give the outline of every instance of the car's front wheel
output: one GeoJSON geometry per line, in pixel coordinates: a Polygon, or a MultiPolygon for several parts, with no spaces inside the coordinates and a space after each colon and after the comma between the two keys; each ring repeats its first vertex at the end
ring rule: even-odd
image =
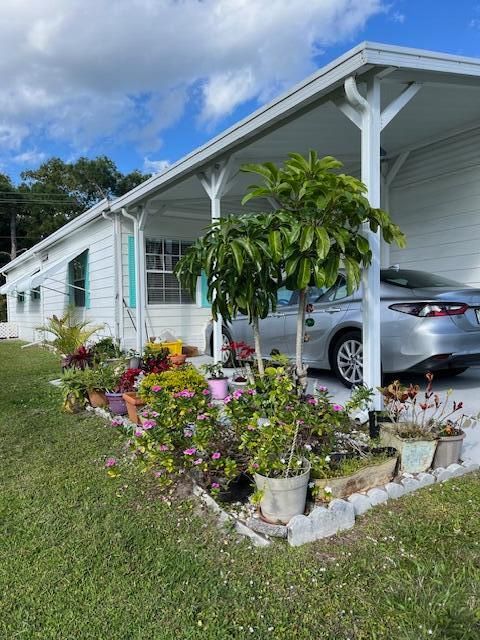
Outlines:
{"type": "Polygon", "coordinates": [[[363,384],[363,347],[361,337],[361,332],[353,330],[341,335],[333,346],[332,355],[332,367],[335,374],[344,385],[349,388],[363,384]]]}

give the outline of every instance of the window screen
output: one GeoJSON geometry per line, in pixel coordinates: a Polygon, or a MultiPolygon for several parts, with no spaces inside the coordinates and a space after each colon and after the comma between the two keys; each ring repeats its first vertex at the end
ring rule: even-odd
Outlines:
{"type": "Polygon", "coordinates": [[[164,239],[147,239],[145,248],[147,279],[147,301],[149,305],[166,304],[193,304],[193,300],[188,291],[181,287],[179,282],[173,272],[179,260],[193,243],[192,241],[164,239]]]}

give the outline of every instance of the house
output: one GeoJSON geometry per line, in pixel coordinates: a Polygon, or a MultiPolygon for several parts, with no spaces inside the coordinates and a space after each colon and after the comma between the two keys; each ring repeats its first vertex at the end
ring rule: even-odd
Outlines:
{"type": "MultiPolygon", "coordinates": [[[[282,161],[290,150],[305,153],[312,147],[321,155],[334,155],[345,163],[346,171],[359,175],[368,187],[370,204],[386,208],[408,236],[408,247],[401,251],[383,246],[377,234],[368,233],[375,260],[364,275],[365,297],[363,307],[364,341],[364,377],[367,384],[375,387],[380,381],[379,265],[396,264],[446,274],[467,284],[480,285],[480,60],[369,42],[362,43],[323,68],[296,87],[206,143],[170,167],[113,202],[101,202],[2,268],[8,282],[0,290],[8,295],[8,320],[18,324],[20,337],[33,341],[37,326],[50,315],[61,312],[68,302],[74,303],[86,319],[105,323],[108,331],[128,347],[141,346],[147,335],[157,335],[164,329],[171,329],[186,341],[208,351],[209,312],[200,281],[196,301],[180,288],[172,272],[176,261],[213,218],[242,211],[240,200],[252,178],[238,171],[243,162],[282,161]]],[[[213,325],[214,353],[220,354],[221,323],[213,325]]]]}

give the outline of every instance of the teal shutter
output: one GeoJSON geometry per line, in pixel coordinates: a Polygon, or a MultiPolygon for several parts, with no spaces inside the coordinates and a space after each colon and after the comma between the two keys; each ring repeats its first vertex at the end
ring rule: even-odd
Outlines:
{"type": "Polygon", "coordinates": [[[74,281],[73,274],[73,261],[71,261],[68,265],[68,294],[69,304],[70,306],[74,306],[75,302],[74,296],[73,281],[74,281]]]}
{"type": "Polygon", "coordinates": [[[135,247],[134,236],[128,236],[128,266],[129,288],[129,308],[136,308],[136,284],[135,261],[135,247]]]}
{"type": "Polygon", "coordinates": [[[200,294],[201,292],[200,300],[200,304],[201,308],[210,308],[211,306],[207,298],[208,287],[207,276],[203,271],[200,277],[200,294]]]}
{"type": "Polygon", "coordinates": [[[89,265],[89,254],[88,249],[84,254],[84,262],[85,284],[85,308],[90,310],[90,288],[89,265]]]}

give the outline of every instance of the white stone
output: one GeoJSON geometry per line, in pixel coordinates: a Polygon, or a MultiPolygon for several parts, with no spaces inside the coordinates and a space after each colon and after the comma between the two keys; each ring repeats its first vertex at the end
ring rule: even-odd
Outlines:
{"type": "Polygon", "coordinates": [[[405,489],[403,485],[398,483],[391,482],[386,484],[384,488],[388,495],[388,499],[396,499],[402,497],[405,493],[405,489]]]}
{"type": "Polygon", "coordinates": [[[461,465],[465,468],[465,472],[467,473],[474,472],[479,470],[480,466],[479,464],[471,461],[466,461],[461,465]]]}
{"type": "Polygon", "coordinates": [[[340,522],[334,511],[324,507],[315,507],[309,517],[313,529],[314,539],[318,539],[328,537],[336,534],[340,527],[340,522]]]}
{"type": "Polygon", "coordinates": [[[460,464],[454,463],[447,467],[447,471],[451,472],[452,477],[457,477],[461,476],[465,472],[463,467],[460,464]]]}
{"type": "Polygon", "coordinates": [[[439,475],[445,471],[445,468],[443,467],[436,467],[432,472],[432,473],[436,479],[439,475]]]}
{"type": "Polygon", "coordinates": [[[431,485],[435,483],[435,476],[429,473],[423,472],[418,474],[417,479],[419,481],[421,489],[422,488],[431,485]]]}
{"type": "Polygon", "coordinates": [[[417,480],[413,478],[406,478],[401,481],[406,493],[408,494],[417,490],[420,488],[420,482],[417,480]]]}
{"type": "Polygon", "coordinates": [[[297,515],[290,520],[287,526],[287,533],[288,541],[291,546],[298,546],[312,541],[315,539],[313,535],[313,527],[311,519],[309,517],[302,515],[297,515]]]}
{"type": "Polygon", "coordinates": [[[453,476],[452,472],[451,472],[447,469],[442,469],[442,471],[441,472],[437,474],[436,478],[437,482],[444,482],[451,479],[453,476]]]}
{"type": "Polygon", "coordinates": [[[372,507],[372,504],[369,498],[365,495],[357,493],[354,493],[348,497],[348,501],[353,505],[354,511],[355,516],[362,515],[372,507]]]}
{"type": "Polygon", "coordinates": [[[367,491],[367,495],[371,502],[372,506],[376,506],[377,505],[385,502],[388,500],[388,496],[387,492],[378,488],[374,488],[367,491]]]}
{"type": "Polygon", "coordinates": [[[353,527],[355,522],[355,514],[353,505],[348,501],[340,499],[333,499],[329,505],[329,511],[335,515],[338,526],[338,530],[344,530],[353,527]]]}

